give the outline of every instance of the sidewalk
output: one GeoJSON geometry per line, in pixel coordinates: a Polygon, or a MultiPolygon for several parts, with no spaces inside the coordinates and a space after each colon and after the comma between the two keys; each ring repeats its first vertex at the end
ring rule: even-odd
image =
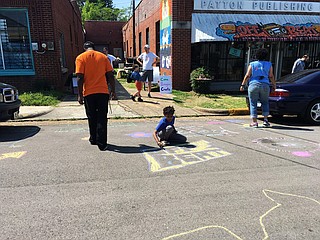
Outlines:
{"type": "MultiPolygon", "coordinates": [[[[162,117],[162,109],[167,106],[173,106],[176,110],[175,115],[178,117],[212,116],[241,115],[248,114],[248,109],[242,109],[226,110],[202,109],[198,108],[194,109],[182,107],[176,104],[173,100],[172,94],[161,94],[158,92],[151,92],[152,98],[147,98],[147,91],[142,91],[142,97],[145,102],[135,102],[130,99],[130,94],[134,93],[136,89],[125,89],[121,84],[117,82],[116,89],[118,100],[111,100],[108,111],[108,118],[141,118],[162,117]]],[[[84,106],[79,104],[77,101],[77,95],[68,95],[56,107],[46,106],[21,106],[20,109],[19,118],[15,121],[23,121],[30,120],[34,121],[57,120],[80,120],[87,119],[85,112],[84,106]]]]}

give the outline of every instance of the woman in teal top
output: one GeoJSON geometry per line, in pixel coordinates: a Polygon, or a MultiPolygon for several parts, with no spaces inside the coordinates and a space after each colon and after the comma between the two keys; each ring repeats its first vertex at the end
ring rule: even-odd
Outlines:
{"type": "Polygon", "coordinates": [[[252,119],[251,127],[258,127],[257,116],[257,105],[259,99],[262,109],[262,114],[264,118],[263,125],[268,128],[270,125],[268,121],[269,109],[270,80],[271,82],[273,92],[276,87],[276,84],[274,76],[271,62],[267,61],[268,57],[268,51],[263,48],[257,51],[256,56],[257,60],[250,63],[249,67],[240,87],[240,91],[244,91],[244,87],[248,82],[248,93],[250,105],[250,115],[252,119]]]}

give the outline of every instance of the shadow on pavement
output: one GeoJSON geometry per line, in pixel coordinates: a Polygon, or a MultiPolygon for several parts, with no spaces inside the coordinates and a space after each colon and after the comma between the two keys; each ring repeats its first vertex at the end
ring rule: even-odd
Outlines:
{"type": "Polygon", "coordinates": [[[0,126],[0,142],[6,142],[17,141],[32,137],[37,134],[40,130],[40,128],[36,126],[0,126]]]}
{"type": "Polygon", "coordinates": [[[173,101],[173,99],[169,98],[162,97],[158,97],[152,96],[152,99],[157,99],[162,100],[173,101]]]}
{"type": "Polygon", "coordinates": [[[168,147],[176,146],[182,148],[188,148],[190,149],[195,148],[198,146],[189,143],[181,144],[172,142],[171,144],[163,148],[156,147],[152,146],[145,145],[143,144],[139,144],[139,146],[119,146],[111,144],[108,144],[108,151],[112,151],[114,152],[131,154],[135,153],[148,152],[157,152],[167,148],[168,147]]]}
{"type": "Polygon", "coordinates": [[[159,102],[155,102],[146,100],[143,100],[143,104],[144,103],[157,104],[155,105],[160,104],[159,102]]]}
{"type": "Polygon", "coordinates": [[[149,146],[141,144],[138,146],[119,146],[111,144],[108,144],[108,151],[111,151],[121,153],[125,153],[129,154],[140,153],[145,151],[152,152],[159,151],[162,149],[153,146],[149,146]]]}
{"type": "Polygon", "coordinates": [[[128,91],[119,83],[120,82],[116,80],[115,83],[115,87],[118,100],[121,100],[130,99],[130,95],[128,91]]]}
{"type": "MultiPolygon", "coordinates": [[[[298,127],[306,127],[315,126],[311,124],[306,122],[303,118],[292,116],[285,116],[283,117],[273,117],[269,118],[269,122],[271,123],[275,123],[281,125],[285,125],[284,127],[280,126],[273,126],[273,128],[282,128],[286,130],[298,130],[313,131],[312,129],[300,128],[298,127]],[[299,128],[292,128],[288,126],[297,127],[299,128]]],[[[261,119],[262,121],[262,118],[261,119]]]]}
{"type": "Polygon", "coordinates": [[[294,127],[282,126],[271,126],[272,129],[287,130],[292,130],[307,131],[314,131],[313,129],[305,128],[294,127]]]}

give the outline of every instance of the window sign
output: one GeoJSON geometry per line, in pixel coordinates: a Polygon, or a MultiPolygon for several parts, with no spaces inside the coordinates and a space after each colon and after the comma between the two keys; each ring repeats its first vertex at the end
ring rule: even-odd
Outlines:
{"type": "Polygon", "coordinates": [[[229,54],[236,57],[240,57],[241,55],[241,50],[239,49],[233,48],[231,47],[229,51],[229,54]]]}
{"type": "Polygon", "coordinates": [[[27,15],[27,10],[23,9],[8,9],[0,8],[0,76],[19,75],[34,75],[34,68],[32,55],[31,48],[29,25],[27,15]]]}

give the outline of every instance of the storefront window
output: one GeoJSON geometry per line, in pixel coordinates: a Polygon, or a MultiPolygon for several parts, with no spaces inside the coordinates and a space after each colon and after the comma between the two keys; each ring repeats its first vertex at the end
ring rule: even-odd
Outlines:
{"type": "Polygon", "coordinates": [[[31,45],[29,27],[27,14],[27,10],[21,9],[0,9],[0,76],[17,75],[34,75],[34,69],[31,49],[31,45]]]}
{"type": "Polygon", "coordinates": [[[201,43],[193,44],[192,49],[192,69],[203,66],[207,67],[214,78],[214,81],[238,81],[243,78],[245,65],[245,43],[239,42],[217,42],[213,43],[201,43]]]}

